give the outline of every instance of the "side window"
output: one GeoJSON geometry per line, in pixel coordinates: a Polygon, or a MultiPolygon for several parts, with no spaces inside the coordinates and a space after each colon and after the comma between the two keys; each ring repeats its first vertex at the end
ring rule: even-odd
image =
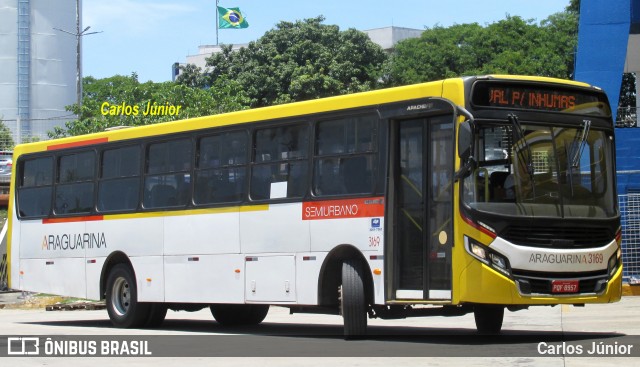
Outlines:
{"type": "Polygon", "coordinates": [[[20,217],[40,217],[49,215],[51,208],[51,203],[53,188],[53,157],[43,157],[23,161],[18,167],[18,208],[20,217]]]}
{"type": "Polygon", "coordinates": [[[147,148],[147,156],[144,183],[144,195],[143,204],[145,208],[177,207],[186,205],[190,199],[191,175],[192,146],[190,138],[150,144],[147,148]]]}
{"type": "Polygon", "coordinates": [[[55,214],[66,214],[89,213],[93,207],[94,184],[95,168],[95,153],[92,151],[84,152],[60,156],[58,159],[58,175],[54,201],[54,208],[55,214]]]}
{"type": "Polygon", "coordinates": [[[138,207],[140,184],[140,146],[129,146],[115,149],[106,150],[102,152],[98,188],[98,211],[104,212],[115,211],[134,210],[138,207]]]}
{"type": "Polygon", "coordinates": [[[355,116],[345,118],[318,122],[316,128],[316,147],[314,163],[313,186],[314,195],[323,196],[371,193],[373,189],[374,171],[375,143],[377,134],[377,124],[378,120],[376,116],[355,116]]]}
{"type": "Polygon", "coordinates": [[[254,137],[253,164],[251,174],[250,193],[252,200],[258,200],[302,197],[306,193],[308,170],[308,125],[291,125],[257,130],[254,137]]]}
{"type": "Polygon", "coordinates": [[[246,167],[248,152],[248,136],[246,132],[230,132],[204,137],[198,140],[197,159],[195,174],[194,203],[201,205],[206,204],[238,202],[243,199],[246,180],[246,167]]]}

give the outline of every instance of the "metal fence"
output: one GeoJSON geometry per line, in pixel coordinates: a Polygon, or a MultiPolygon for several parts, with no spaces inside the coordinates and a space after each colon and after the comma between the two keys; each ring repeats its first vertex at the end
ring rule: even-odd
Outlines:
{"type": "Polygon", "coordinates": [[[619,195],[619,201],[621,214],[622,230],[622,244],[623,274],[624,282],[631,284],[640,284],[640,193],[629,193],[624,195],[619,195]]]}

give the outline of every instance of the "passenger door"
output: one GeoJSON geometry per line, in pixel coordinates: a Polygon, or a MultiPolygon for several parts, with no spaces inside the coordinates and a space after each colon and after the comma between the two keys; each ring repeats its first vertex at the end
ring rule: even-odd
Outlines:
{"type": "Polygon", "coordinates": [[[430,114],[391,119],[391,150],[390,195],[391,201],[388,215],[392,216],[386,259],[391,270],[387,272],[391,277],[387,284],[392,286],[386,299],[397,300],[447,300],[451,298],[451,262],[453,239],[453,187],[455,120],[454,106],[443,100],[438,99],[433,103],[439,108],[430,114]]]}

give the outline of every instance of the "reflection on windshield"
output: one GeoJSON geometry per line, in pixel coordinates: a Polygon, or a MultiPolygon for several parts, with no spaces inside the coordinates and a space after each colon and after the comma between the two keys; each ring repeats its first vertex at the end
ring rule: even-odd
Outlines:
{"type": "Polygon", "coordinates": [[[514,135],[514,124],[496,125],[480,124],[479,128],[477,146],[478,167],[464,182],[464,201],[474,209],[508,215],[562,217],[608,218],[616,215],[616,207],[613,193],[612,146],[610,139],[604,132],[578,126],[573,128],[524,125],[514,135]]]}

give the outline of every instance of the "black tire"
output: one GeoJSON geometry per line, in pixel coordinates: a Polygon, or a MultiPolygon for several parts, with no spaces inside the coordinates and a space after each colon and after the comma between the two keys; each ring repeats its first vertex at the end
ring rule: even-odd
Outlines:
{"type": "Polygon", "coordinates": [[[149,308],[149,312],[144,326],[148,328],[157,328],[161,326],[165,319],[168,309],[165,303],[151,303],[149,308]]]}
{"type": "Polygon", "coordinates": [[[150,304],[138,302],[136,280],[132,269],[128,266],[124,264],[118,264],[113,267],[108,276],[106,286],[106,307],[111,323],[115,326],[121,328],[131,328],[143,326],[147,320],[150,306],[150,304]]]}
{"type": "Polygon", "coordinates": [[[474,305],[474,315],[476,326],[478,333],[486,335],[492,335],[499,334],[502,327],[504,315],[504,307],[495,305],[474,305]]]}
{"type": "Polygon", "coordinates": [[[216,304],[209,307],[215,320],[222,325],[228,327],[232,326],[251,325],[258,325],[266,318],[270,305],[224,304],[216,304]]]}
{"type": "Polygon", "coordinates": [[[344,261],[342,265],[342,284],[340,294],[340,304],[344,325],[344,335],[345,339],[353,339],[360,338],[366,335],[367,323],[367,306],[365,294],[364,279],[361,261],[352,259],[344,261]]]}

